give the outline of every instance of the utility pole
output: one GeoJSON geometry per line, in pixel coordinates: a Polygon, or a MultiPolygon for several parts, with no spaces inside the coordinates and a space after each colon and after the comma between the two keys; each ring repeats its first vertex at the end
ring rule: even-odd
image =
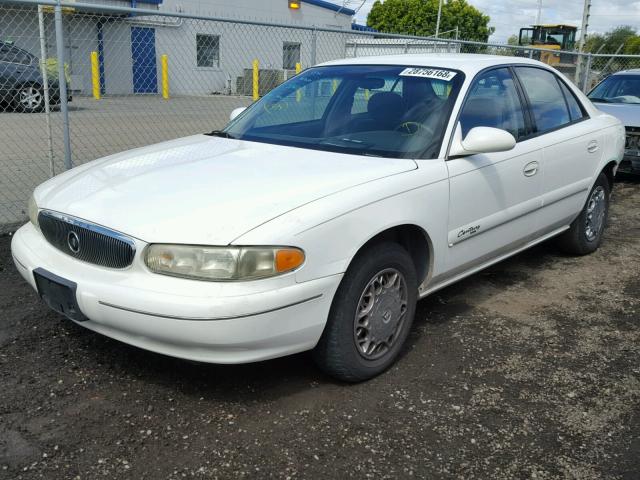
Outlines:
{"type": "Polygon", "coordinates": [[[582,53],[585,45],[590,16],[591,0],[585,0],[584,5],[580,39],[578,52],[582,53]]]}
{"type": "Polygon", "coordinates": [[[436,39],[439,35],[439,32],[441,16],[442,8],[443,4],[443,0],[439,0],[439,4],[437,18],[436,29],[435,31],[435,35],[436,39]]]}
{"type": "Polygon", "coordinates": [[[541,21],[542,1],[542,0],[538,0],[538,6],[536,20],[535,24],[538,25],[540,25],[541,21]]]}
{"type": "Polygon", "coordinates": [[[583,74],[583,70],[586,69],[584,73],[585,77],[583,84],[587,86],[589,71],[590,56],[585,60],[581,54],[584,50],[586,40],[589,21],[591,4],[591,0],[585,0],[584,2],[583,15],[581,29],[580,40],[578,49],[579,55],[577,61],[577,66],[574,80],[576,84],[580,84],[583,74]],[[583,62],[587,62],[587,66],[583,67],[583,62]]]}

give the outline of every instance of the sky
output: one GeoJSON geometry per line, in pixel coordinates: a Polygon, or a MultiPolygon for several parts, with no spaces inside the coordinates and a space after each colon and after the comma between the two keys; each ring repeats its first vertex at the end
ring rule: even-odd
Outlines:
{"type": "MultiPolygon", "coordinates": [[[[494,0],[468,0],[469,3],[491,17],[490,25],[495,27],[496,30],[490,41],[504,43],[510,35],[519,33],[519,28],[535,23],[538,6],[538,0],[509,0],[509,2],[498,2],[494,0]]],[[[603,33],[618,25],[629,25],[636,28],[640,31],[640,1],[628,0],[592,0],[591,15],[589,24],[588,33],[603,33]]],[[[564,23],[580,27],[582,20],[582,15],[584,0],[542,0],[541,23],[564,23]]],[[[366,23],[366,18],[375,0],[366,0],[356,16],[358,23],[366,23]]],[[[360,6],[363,0],[347,0],[347,6],[354,9],[360,6]]],[[[331,0],[335,3],[341,4],[343,0],[331,0]]]]}

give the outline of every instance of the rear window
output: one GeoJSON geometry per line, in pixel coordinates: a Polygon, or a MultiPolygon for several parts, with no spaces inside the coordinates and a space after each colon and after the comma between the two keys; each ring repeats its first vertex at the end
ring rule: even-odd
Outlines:
{"type": "Polygon", "coordinates": [[[579,102],[575,96],[565,84],[561,81],[558,81],[565,96],[569,110],[570,116],[572,121],[575,121],[585,117],[585,114],[579,102]]]}
{"type": "Polygon", "coordinates": [[[17,63],[27,65],[31,65],[33,57],[26,52],[18,48],[7,45],[0,45],[0,60],[3,61],[13,63],[17,63]]]}

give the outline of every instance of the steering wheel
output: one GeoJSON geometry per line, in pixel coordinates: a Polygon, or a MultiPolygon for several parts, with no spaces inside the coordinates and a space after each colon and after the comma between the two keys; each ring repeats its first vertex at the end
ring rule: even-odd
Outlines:
{"type": "Polygon", "coordinates": [[[264,109],[266,113],[271,114],[278,112],[286,111],[289,107],[288,103],[287,103],[283,101],[277,101],[275,102],[265,102],[263,105],[263,109],[264,109]]]}
{"type": "Polygon", "coordinates": [[[413,121],[404,121],[394,128],[394,131],[401,133],[404,136],[413,136],[419,132],[428,134],[432,136],[434,135],[434,130],[426,126],[422,123],[413,121]]]}

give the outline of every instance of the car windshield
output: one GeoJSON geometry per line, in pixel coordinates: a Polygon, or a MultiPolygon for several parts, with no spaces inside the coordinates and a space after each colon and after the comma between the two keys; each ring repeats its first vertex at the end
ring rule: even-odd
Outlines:
{"type": "Polygon", "coordinates": [[[587,96],[594,102],[617,103],[640,104],[640,75],[614,75],[607,78],[593,89],[587,96]]]}
{"type": "Polygon", "coordinates": [[[329,66],[308,69],[270,92],[235,119],[218,135],[244,140],[353,154],[400,158],[432,158],[437,156],[451,110],[464,79],[463,72],[439,68],[396,66],[329,66]]]}

